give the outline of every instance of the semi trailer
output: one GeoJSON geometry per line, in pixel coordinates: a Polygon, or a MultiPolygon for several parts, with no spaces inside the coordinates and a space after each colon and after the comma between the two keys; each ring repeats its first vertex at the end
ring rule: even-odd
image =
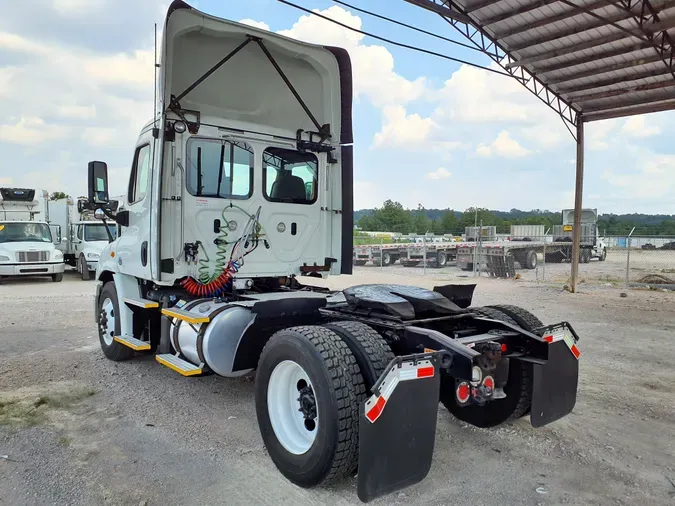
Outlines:
{"type": "Polygon", "coordinates": [[[121,234],[102,250],[96,272],[95,317],[102,353],[113,361],[131,360],[138,354],[153,354],[158,363],[188,378],[212,373],[229,378],[255,373],[255,407],[261,437],[274,464],[289,481],[302,487],[312,487],[356,475],[359,498],[365,502],[422,481],[431,467],[439,401],[458,419],[480,427],[493,427],[528,415],[534,428],[546,425],[572,412],[577,397],[579,338],[568,322],[545,325],[527,310],[508,305],[473,307],[473,285],[439,286],[432,290],[402,285],[359,285],[337,292],[316,286],[315,278],[352,273],[353,240],[352,81],[349,54],[341,48],[309,44],[208,15],[176,0],[167,9],[159,67],[158,114],[142,129],[134,150],[128,196],[116,215],[109,208],[107,165],[99,160],[88,163],[89,205],[120,225],[121,234]]]}
{"type": "Polygon", "coordinates": [[[26,188],[0,188],[0,278],[34,276],[50,276],[54,282],[62,281],[64,269],[63,256],[56,246],[61,242],[61,229],[57,226],[49,226],[49,196],[46,191],[26,188]]]}

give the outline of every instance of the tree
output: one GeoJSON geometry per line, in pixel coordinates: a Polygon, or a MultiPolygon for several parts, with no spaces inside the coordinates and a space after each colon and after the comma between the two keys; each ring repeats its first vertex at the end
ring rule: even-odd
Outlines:
{"type": "Polygon", "coordinates": [[[63,192],[55,192],[51,194],[50,199],[52,201],[68,198],[71,198],[71,196],[63,192]]]}

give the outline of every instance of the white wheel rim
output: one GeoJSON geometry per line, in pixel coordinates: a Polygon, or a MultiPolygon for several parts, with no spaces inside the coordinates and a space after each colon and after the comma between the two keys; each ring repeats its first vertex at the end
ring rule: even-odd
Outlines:
{"type": "Polygon", "coordinates": [[[390,255],[387,253],[385,253],[383,259],[384,257],[384,263],[387,264],[390,262],[390,255]]]}
{"type": "Polygon", "coordinates": [[[102,332],[104,342],[109,346],[113,343],[114,332],[116,327],[114,305],[111,299],[107,298],[103,302],[101,311],[105,316],[106,321],[105,324],[101,321],[99,324],[102,332]]]}
{"type": "Polygon", "coordinates": [[[298,364],[288,359],[279,363],[274,369],[269,379],[267,397],[268,412],[273,430],[280,444],[289,452],[295,455],[302,455],[310,449],[315,440],[319,425],[318,412],[318,405],[313,394],[317,416],[308,421],[301,410],[301,403],[298,399],[301,395],[301,389],[307,395],[306,387],[314,391],[313,386],[306,371],[298,364]]]}

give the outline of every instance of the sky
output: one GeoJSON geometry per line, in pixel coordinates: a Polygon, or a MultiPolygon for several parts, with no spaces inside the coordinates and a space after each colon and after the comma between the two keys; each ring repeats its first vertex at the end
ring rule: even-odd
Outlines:
{"type": "MultiPolygon", "coordinates": [[[[355,209],[376,207],[389,198],[410,207],[465,209],[474,206],[501,210],[558,209],[573,207],[575,143],[559,117],[513,79],[393,46],[342,28],[273,0],[187,0],[193,7],[220,17],[243,22],[311,42],[341,46],[348,50],[352,59],[354,86],[355,209]]],[[[161,27],[169,0],[35,0],[5,5],[0,22],[0,186],[36,188],[78,196],[86,193],[86,167],[89,160],[102,160],[108,163],[112,196],[125,193],[136,136],[153,111],[153,66],[154,22],[161,27]]],[[[671,138],[675,125],[675,111],[587,124],[584,206],[597,208],[602,213],[675,213],[675,145],[671,138]]],[[[353,27],[484,65],[491,63],[481,54],[367,16],[329,0],[299,0],[295,2],[353,27]]],[[[400,0],[349,0],[353,4],[458,40],[464,40],[437,16],[400,0]]]]}

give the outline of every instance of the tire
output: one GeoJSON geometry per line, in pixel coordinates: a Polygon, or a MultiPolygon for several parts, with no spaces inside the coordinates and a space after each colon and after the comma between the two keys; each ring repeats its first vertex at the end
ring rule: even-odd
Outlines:
{"type": "MultiPolygon", "coordinates": [[[[370,389],[375,382],[385,370],[388,365],[394,358],[394,354],[385,339],[371,327],[361,322],[347,321],[336,321],[322,325],[337,334],[343,339],[356,359],[366,390],[370,389]]],[[[364,400],[366,391],[363,398],[359,397],[358,402],[364,400]]]]}
{"type": "Polygon", "coordinates": [[[354,260],[353,263],[353,265],[358,266],[365,266],[367,262],[368,261],[362,260],[354,260]]]}
{"type": "MultiPolygon", "coordinates": [[[[357,467],[359,416],[357,399],[365,389],[355,358],[341,338],[328,328],[313,326],[287,328],[274,334],[264,348],[257,367],[255,400],[258,423],[262,438],[269,454],[279,471],[294,484],[306,488],[328,483],[349,475],[357,467]],[[289,375],[288,369],[299,371],[300,378],[294,386],[299,389],[310,388],[303,393],[314,399],[318,423],[312,427],[307,416],[301,421],[294,418],[301,404],[294,405],[295,392],[291,388],[287,403],[279,402],[275,392],[286,392],[289,388],[283,388],[283,379],[289,375]],[[273,417],[277,422],[280,438],[273,425],[273,417]],[[287,437],[288,433],[299,434],[297,438],[287,437]]],[[[291,380],[299,376],[290,376],[291,380]]]]}
{"type": "Polygon", "coordinates": [[[605,261],[607,256],[607,252],[606,248],[603,248],[601,253],[599,257],[598,258],[600,262],[605,261]]]}
{"type": "Polygon", "coordinates": [[[118,296],[114,282],[110,281],[103,286],[97,305],[98,311],[98,329],[100,345],[105,356],[109,359],[115,361],[122,361],[130,359],[135,355],[133,350],[115,341],[113,337],[121,334],[121,323],[118,317],[119,311],[118,296]],[[111,325],[110,319],[114,320],[113,325],[111,325]]]}
{"type": "MultiPolygon", "coordinates": [[[[455,393],[455,379],[446,375],[442,380],[440,401],[458,419],[472,425],[484,428],[494,427],[515,420],[524,416],[528,413],[531,405],[533,372],[532,364],[516,360],[510,360],[508,380],[504,390],[506,398],[491,401],[482,406],[472,405],[461,407],[457,403],[455,393]]],[[[472,308],[472,311],[482,316],[512,324],[518,325],[518,321],[505,313],[502,308],[490,307],[483,307],[479,308],[472,308]]]]}
{"type": "Polygon", "coordinates": [[[61,282],[63,279],[63,273],[56,273],[51,276],[53,282],[61,282]]]}
{"type": "Polygon", "coordinates": [[[418,266],[420,262],[418,261],[403,261],[400,263],[402,263],[404,267],[414,267],[418,266]]]}
{"type": "Polygon", "coordinates": [[[80,272],[81,278],[84,281],[92,280],[93,278],[88,268],[88,266],[85,261],[84,256],[80,256],[78,262],[78,271],[80,272]]]}
{"type": "Polygon", "coordinates": [[[390,266],[393,262],[391,254],[388,252],[382,252],[381,254],[381,258],[380,262],[381,266],[390,266]]]}
{"type": "Polygon", "coordinates": [[[442,268],[447,266],[447,254],[443,252],[438,252],[436,260],[433,265],[437,268],[442,268]]]}
{"type": "Polygon", "coordinates": [[[536,251],[530,250],[525,253],[524,257],[524,265],[522,265],[525,269],[532,270],[536,268],[538,264],[538,259],[536,251]]]}
{"type": "Polygon", "coordinates": [[[469,263],[462,267],[461,270],[466,271],[473,271],[474,267],[473,263],[469,263]]]}

